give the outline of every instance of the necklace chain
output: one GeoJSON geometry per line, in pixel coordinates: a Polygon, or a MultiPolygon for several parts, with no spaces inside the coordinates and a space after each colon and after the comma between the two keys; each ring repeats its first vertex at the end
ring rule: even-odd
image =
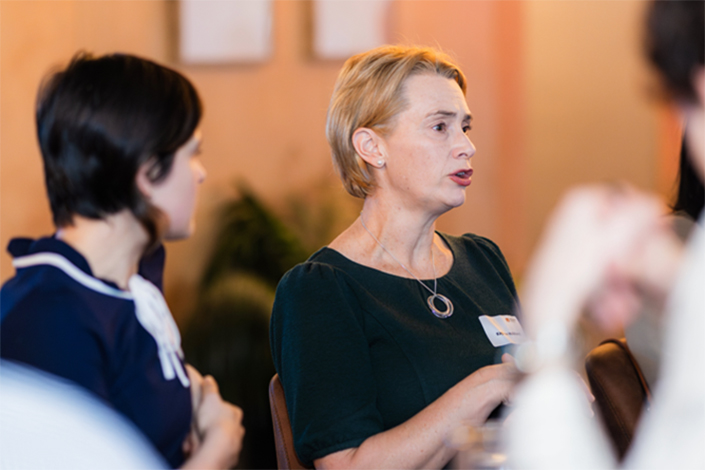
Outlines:
{"type": "Polygon", "coordinates": [[[453,303],[446,297],[437,293],[437,277],[435,269],[435,259],[433,249],[433,243],[431,246],[432,267],[434,276],[434,286],[433,290],[430,288],[423,282],[387,249],[381,242],[368,228],[365,223],[361,212],[360,216],[360,220],[363,227],[367,232],[383,250],[420,284],[428,291],[432,294],[427,300],[428,305],[434,315],[439,318],[447,318],[451,316],[453,312],[453,303]],[[434,303],[435,299],[438,299],[446,305],[446,311],[441,311],[437,310],[434,303]]]}

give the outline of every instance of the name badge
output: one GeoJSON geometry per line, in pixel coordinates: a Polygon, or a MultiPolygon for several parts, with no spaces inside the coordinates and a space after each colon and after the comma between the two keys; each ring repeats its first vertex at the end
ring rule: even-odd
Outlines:
{"type": "Polygon", "coordinates": [[[516,317],[512,315],[500,315],[491,317],[486,315],[478,317],[488,338],[494,347],[499,347],[511,344],[519,344],[525,341],[525,336],[521,325],[516,317]]]}

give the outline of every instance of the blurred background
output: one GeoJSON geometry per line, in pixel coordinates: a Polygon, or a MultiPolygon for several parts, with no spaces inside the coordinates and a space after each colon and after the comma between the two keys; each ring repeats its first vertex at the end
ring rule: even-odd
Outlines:
{"type": "MultiPolygon", "coordinates": [[[[300,0],[267,0],[266,46],[255,59],[224,61],[183,59],[184,15],[195,7],[237,0],[166,1],[0,0],[0,244],[4,248],[11,237],[53,233],[33,119],[35,94],[42,77],[81,49],[101,54],[119,51],[143,56],[178,69],[194,82],[205,104],[203,160],[208,172],[197,210],[197,233],[189,240],[168,244],[165,295],[184,334],[184,345],[196,365],[217,376],[259,373],[258,383],[272,377],[268,356],[256,367],[256,360],[268,354],[266,325],[276,282],[284,270],[330,240],[357,215],[360,203],[344,193],[333,170],[324,134],[327,104],[343,59],[320,53],[321,2],[300,0]],[[232,345],[253,342],[234,351],[232,345]]],[[[644,0],[596,1],[528,0],[422,1],[389,0],[376,11],[376,31],[383,42],[437,46],[455,58],[468,78],[467,100],[474,117],[471,137],[478,149],[472,163],[476,171],[464,206],[440,218],[438,229],[455,234],[475,232],[499,243],[518,281],[549,213],[567,187],[583,182],[624,180],[672,199],[680,138],[675,113],[653,98],[653,78],[643,57],[641,29],[644,0]]],[[[3,251],[0,260],[0,277],[3,282],[14,274],[10,257],[3,251]]],[[[240,405],[248,391],[237,389],[237,381],[224,394],[240,405]]],[[[351,18],[341,35],[369,26],[364,19],[351,18]]],[[[251,439],[256,425],[245,422],[251,439]]],[[[260,405],[267,411],[266,394],[260,405]]]]}

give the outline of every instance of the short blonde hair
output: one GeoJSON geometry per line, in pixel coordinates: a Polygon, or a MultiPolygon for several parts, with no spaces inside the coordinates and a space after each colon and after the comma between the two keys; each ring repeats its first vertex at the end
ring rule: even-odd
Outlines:
{"type": "Polygon", "coordinates": [[[355,197],[366,198],[374,187],[374,180],[367,163],[357,154],[352,142],[353,133],[362,126],[384,134],[389,131],[394,119],[407,106],[403,94],[403,85],[408,77],[425,73],[436,74],[456,81],[465,95],[466,89],[466,79],[458,67],[446,54],[429,47],[383,46],[354,56],[347,60],[338,77],[328,110],[326,129],[326,136],[331,149],[334,166],[348,192],[355,197]]]}

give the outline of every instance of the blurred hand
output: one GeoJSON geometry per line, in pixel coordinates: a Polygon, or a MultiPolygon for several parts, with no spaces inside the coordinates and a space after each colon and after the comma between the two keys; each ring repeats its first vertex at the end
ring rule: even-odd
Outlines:
{"type": "Polygon", "coordinates": [[[646,302],[658,311],[663,311],[667,297],[673,286],[681,263],[684,246],[680,238],[676,236],[666,218],[661,217],[658,224],[653,224],[643,236],[632,245],[623,258],[616,260],[608,266],[606,273],[601,283],[593,293],[588,301],[588,310],[592,317],[602,329],[610,332],[622,330],[642,309],[646,302]]]}
{"type": "Polygon", "coordinates": [[[201,436],[202,447],[209,446],[209,452],[217,452],[221,456],[217,459],[225,464],[222,468],[230,468],[237,463],[242,445],[242,441],[245,431],[242,425],[242,409],[223,400],[220,395],[217,384],[212,376],[207,376],[202,379],[201,386],[201,398],[200,405],[195,413],[196,429],[199,436],[201,436]]]}
{"type": "Polygon", "coordinates": [[[644,292],[657,297],[670,289],[673,276],[663,272],[674,273],[680,259],[664,227],[663,220],[664,207],[656,198],[640,193],[628,187],[591,186],[572,190],[562,201],[549,222],[546,232],[528,271],[523,300],[528,333],[533,337],[541,327],[554,323],[572,327],[584,307],[591,306],[598,322],[604,326],[624,325],[637,310],[644,292]]]}

